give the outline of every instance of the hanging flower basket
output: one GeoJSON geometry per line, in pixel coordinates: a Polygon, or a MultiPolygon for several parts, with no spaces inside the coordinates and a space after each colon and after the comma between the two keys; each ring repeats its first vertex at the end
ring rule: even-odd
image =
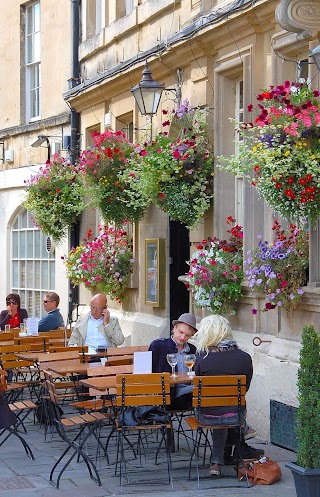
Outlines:
{"type": "Polygon", "coordinates": [[[45,234],[51,236],[57,244],[66,236],[68,228],[75,222],[86,206],[84,199],[85,193],[85,189],[81,177],[77,168],[59,156],[55,156],[53,161],[47,163],[45,167],[39,169],[39,172],[29,180],[25,180],[26,190],[26,198],[22,205],[32,214],[35,223],[45,234]]]}
{"type": "Polygon", "coordinates": [[[220,240],[216,238],[204,240],[195,248],[199,249],[193,254],[191,259],[188,263],[190,267],[187,277],[188,286],[192,292],[195,302],[198,307],[203,307],[208,309],[215,314],[234,314],[234,309],[235,303],[242,297],[242,291],[241,284],[243,277],[243,254],[242,250],[243,246],[243,231],[241,226],[234,224],[235,220],[230,215],[227,219],[227,224],[231,226],[229,230],[227,230],[230,235],[229,240],[220,240]]]}
{"type": "MultiPolygon", "coordinates": [[[[166,132],[159,133],[151,143],[145,143],[136,147],[129,160],[130,167],[124,174],[125,181],[130,185],[131,189],[142,194],[146,203],[155,202],[157,206],[169,215],[172,220],[179,221],[190,228],[196,226],[210,206],[211,193],[209,189],[212,174],[213,156],[203,113],[192,108],[186,100],[179,108],[173,111],[169,119],[162,124],[164,128],[171,126],[170,133],[166,132]]],[[[136,199],[132,199],[131,204],[137,205],[136,199]]],[[[163,114],[169,114],[166,110],[163,114]]]]}
{"type": "MultiPolygon", "coordinates": [[[[248,251],[248,257],[244,264],[246,275],[250,289],[264,294],[268,300],[265,305],[264,312],[279,307],[289,311],[297,308],[304,292],[301,287],[307,283],[307,271],[309,263],[309,245],[308,232],[292,224],[286,232],[282,230],[279,222],[276,219],[272,228],[275,234],[275,240],[270,244],[266,241],[261,240],[261,236],[258,234],[258,247],[253,251],[248,251]]],[[[257,314],[257,310],[253,308],[252,313],[257,314]]]]}
{"type": "Polygon", "coordinates": [[[119,131],[117,132],[107,131],[103,133],[93,133],[95,145],[83,151],[80,160],[79,166],[88,189],[88,195],[91,199],[92,205],[99,208],[105,222],[114,222],[119,225],[126,220],[133,222],[137,222],[143,218],[146,207],[143,202],[139,191],[130,192],[130,186],[125,183],[122,178],[122,173],[128,168],[128,159],[133,150],[132,144],[128,141],[123,133],[119,131]],[[130,203],[133,196],[136,201],[134,204],[130,203]]]}
{"type": "Polygon", "coordinates": [[[78,247],[72,248],[68,256],[64,258],[66,268],[68,277],[74,285],[84,284],[87,288],[100,291],[108,294],[110,298],[119,302],[125,300],[125,294],[133,267],[134,260],[132,250],[132,241],[125,228],[119,229],[105,226],[99,228],[99,235],[93,239],[91,229],[88,233],[88,236],[78,247]]]}
{"type": "MultiPolygon", "coordinates": [[[[257,107],[258,115],[253,123],[243,123],[243,128],[240,132],[243,142],[239,144],[240,151],[238,155],[227,158],[223,157],[218,158],[224,163],[219,165],[235,174],[245,175],[258,192],[272,208],[286,219],[296,221],[300,226],[307,219],[314,225],[320,213],[320,111],[319,92],[311,90],[305,82],[293,83],[286,81],[283,85],[273,86],[257,96],[258,103],[257,107]]],[[[254,107],[250,104],[247,110],[254,111],[254,107]]]]}

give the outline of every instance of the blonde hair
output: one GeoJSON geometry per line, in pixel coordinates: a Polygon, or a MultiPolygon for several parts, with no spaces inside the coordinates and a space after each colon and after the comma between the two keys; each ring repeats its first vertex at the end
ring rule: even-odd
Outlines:
{"type": "Polygon", "coordinates": [[[202,319],[197,333],[195,334],[194,338],[198,352],[204,351],[208,352],[210,347],[214,347],[218,345],[222,340],[229,338],[233,338],[232,331],[228,320],[220,315],[211,315],[202,319]]]}

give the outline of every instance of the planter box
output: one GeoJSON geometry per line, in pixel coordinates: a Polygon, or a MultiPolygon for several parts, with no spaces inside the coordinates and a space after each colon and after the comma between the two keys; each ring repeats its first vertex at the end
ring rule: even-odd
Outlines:
{"type": "Polygon", "coordinates": [[[296,491],[297,497],[320,497],[320,469],[306,469],[299,466],[294,463],[286,463],[285,466],[291,470],[294,480],[296,491]]]}

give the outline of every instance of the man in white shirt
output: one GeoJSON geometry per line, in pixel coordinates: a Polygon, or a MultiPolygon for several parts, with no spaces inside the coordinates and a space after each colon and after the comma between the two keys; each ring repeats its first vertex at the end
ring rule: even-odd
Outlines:
{"type": "Polygon", "coordinates": [[[90,312],[85,316],[79,319],[76,323],[73,329],[68,345],[71,346],[88,346],[95,349],[106,349],[109,347],[115,347],[121,345],[125,339],[119,323],[118,318],[110,316],[110,312],[107,308],[107,299],[105,294],[99,293],[93,297],[90,303],[90,312]]]}

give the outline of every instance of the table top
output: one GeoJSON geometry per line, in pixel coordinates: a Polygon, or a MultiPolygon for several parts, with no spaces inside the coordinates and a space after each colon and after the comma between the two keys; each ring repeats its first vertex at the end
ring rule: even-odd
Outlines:
{"type": "MultiPolygon", "coordinates": [[[[103,391],[116,387],[116,376],[100,376],[98,377],[93,377],[86,379],[80,380],[80,383],[88,387],[103,391]]],[[[170,385],[185,383],[192,383],[192,377],[190,377],[185,373],[177,373],[175,377],[170,376],[170,385]]]]}
{"type": "MultiPolygon", "coordinates": [[[[133,355],[121,355],[117,356],[113,356],[108,359],[108,365],[114,365],[121,364],[124,360],[127,363],[133,363],[133,355]]],[[[39,351],[37,352],[20,352],[15,355],[20,359],[32,361],[38,363],[39,355],[44,353],[39,351]]],[[[83,355],[91,357],[105,357],[107,353],[87,354],[83,354],[79,351],[79,359],[83,359],[83,355]]],[[[68,375],[69,372],[67,368],[65,371],[61,365],[61,370],[57,372],[62,375],[68,375]]],[[[70,359],[63,361],[57,361],[64,365],[68,365],[70,359]]],[[[88,366],[88,364],[94,364],[92,363],[84,363],[85,370],[88,366]]],[[[48,351],[48,363],[50,360],[50,354],[48,351]]],[[[96,363],[101,366],[100,362],[96,363]]],[[[69,350],[72,350],[71,346],[69,350]]]]}
{"type": "Polygon", "coordinates": [[[45,363],[44,369],[51,371],[60,375],[60,376],[79,375],[86,375],[88,370],[94,368],[101,367],[101,362],[87,363],[83,363],[76,359],[71,360],[61,361],[57,361],[45,363]]]}

